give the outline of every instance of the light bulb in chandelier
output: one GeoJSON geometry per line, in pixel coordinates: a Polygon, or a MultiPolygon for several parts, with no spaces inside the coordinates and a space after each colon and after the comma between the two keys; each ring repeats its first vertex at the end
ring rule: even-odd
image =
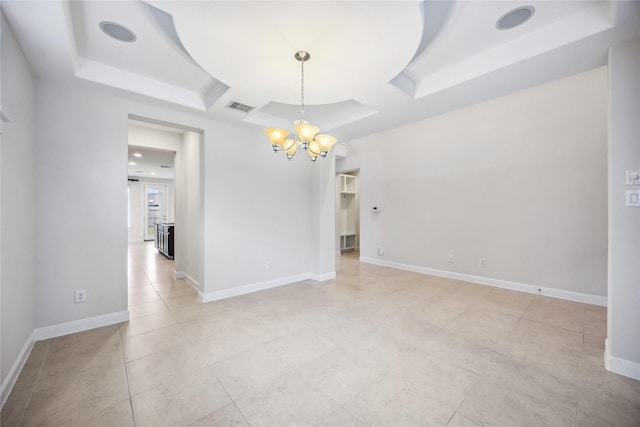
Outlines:
{"type": "Polygon", "coordinates": [[[315,162],[319,156],[325,158],[331,148],[337,141],[335,137],[325,134],[318,134],[319,128],[311,124],[305,119],[304,102],[304,62],[310,59],[310,53],[303,51],[298,51],[294,56],[301,64],[301,106],[298,120],[294,122],[294,127],[295,133],[294,138],[285,139],[290,135],[289,131],[279,128],[268,128],[265,131],[271,143],[274,152],[285,151],[288,159],[291,160],[295,154],[299,145],[304,150],[311,161],[315,162]]]}

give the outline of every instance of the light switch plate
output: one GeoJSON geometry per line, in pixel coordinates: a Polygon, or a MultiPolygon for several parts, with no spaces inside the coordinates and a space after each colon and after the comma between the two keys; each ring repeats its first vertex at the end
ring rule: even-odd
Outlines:
{"type": "Polygon", "coordinates": [[[640,207],[640,190],[627,190],[625,193],[625,205],[628,207],[640,207]]]}
{"type": "Polygon", "coordinates": [[[640,172],[634,169],[626,171],[626,185],[640,185],[640,172]]]}

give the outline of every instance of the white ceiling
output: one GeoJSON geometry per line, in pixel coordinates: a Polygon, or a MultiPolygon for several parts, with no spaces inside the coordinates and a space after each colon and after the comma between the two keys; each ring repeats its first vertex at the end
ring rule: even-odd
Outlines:
{"type": "Polygon", "coordinates": [[[462,107],[606,64],[607,47],[640,36],[640,2],[636,1],[404,1],[294,1],[286,2],[252,1],[23,1],[3,0],[2,7],[36,75],[44,78],[73,76],[186,107],[199,114],[242,125],[257,127],[289,127],[297,117],[300,85],[300,65],[293,57],[296,50],[308,50],[312,57],[305,65],[305,99],[308,120],[344,141],[462,107]],[[514,8],[526,5],[536,8],[533,17],[523,25],[507,31],[496,30],[496,20],[514,8]],[[103,34],[98,25],[103,20],[118,23],[132,30],[138,38],[134,43],[119,42],[103,34]],[[248,114],[225,107],[231,100],[256,107],[248,114]]]}
{"type": "Polygon", "coordinates": [[[139,147],[130,145],[128,148],[128,177],[140,177],[156,179],[166,179],[173,180],[175,176],[174,161],[176,153],[172,151],[157,149],[146,147],[139,147]],[[140,157],[134,155],[139,153],[140,157]]]}

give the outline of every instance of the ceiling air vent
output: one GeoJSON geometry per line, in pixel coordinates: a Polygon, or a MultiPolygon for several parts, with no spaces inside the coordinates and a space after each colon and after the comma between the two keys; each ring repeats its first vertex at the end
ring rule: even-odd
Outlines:
{"type": "Polygon", "coordinates": [[[228,108],[248,113],[252,111],[255,108],[235,101],[231,101],[231,102],[225,106],[228,108]]]}

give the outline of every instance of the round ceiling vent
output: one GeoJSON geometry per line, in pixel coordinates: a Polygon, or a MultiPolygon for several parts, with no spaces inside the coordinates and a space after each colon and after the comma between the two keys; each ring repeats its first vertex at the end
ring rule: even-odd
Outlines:
{"type": "Polygon", "coordinates": [[[533,15],[535,11],[535,8],[531,6],[525,6],[523,7],[519,7],[508,12],[498,19],[496,23],[496,28],[500,30],[506,30],[514,28],[521,25],[530,19],[533,15]]]}
{"type": "Polygon", "coordinates": [[[137,38],[135,34],[131,31],[125,27],[119,24],[112,22],[104,21],[99,24],[102,31],[109,36],[117,40],[124,42],[134,42],[137,38]]]}

